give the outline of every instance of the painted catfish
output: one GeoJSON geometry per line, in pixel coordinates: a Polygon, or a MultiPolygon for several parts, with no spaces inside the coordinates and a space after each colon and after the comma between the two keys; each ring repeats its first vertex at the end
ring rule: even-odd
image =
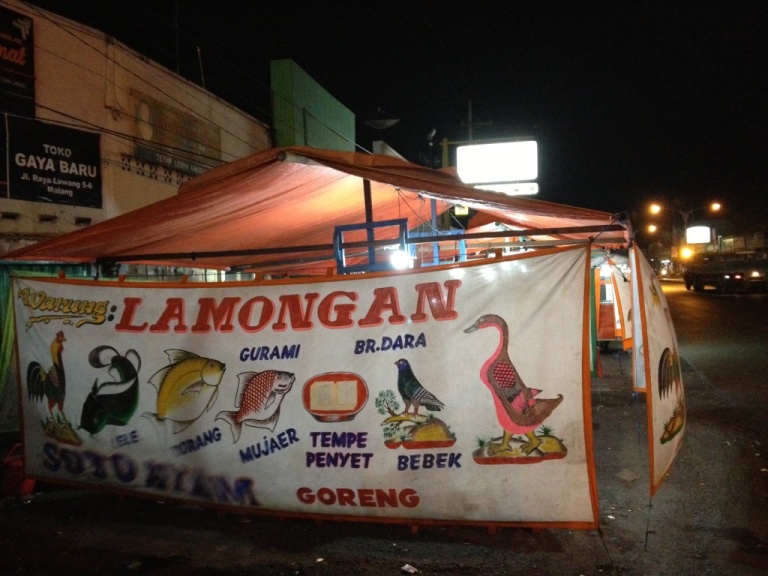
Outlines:
{"type": "Polygon", "coordinates": [[[125,426],[133,416],[138,405],[139,395],[139,383],[138,374],[141,364],[141,359],[135,350],[128,350],[124,356],[119,354],[113,347],[104,345],[94,348],[88,356],[89,364],[95,368],[108,368],[108,372],[114,380],[99,383],[97,378],[83,405],[79,426],[92,434],[97,434],[108,425],[125,426]]]}
{"type": "Polygon", "coordinates": [[[259,372],[246,372],[238,375],[239,383],[235,401],[236,411],[222,411],[217,414],[216,420],[224,420],[230,425],[233,436],[233,442],[237,442],[240,437],[243,424],[254,427],[264,428],[273,431],[278,420],[281,403],[284,397],[290,390],[295,380],[294,373],[271,370],[259,372]]]}
{"type": "Polygon", "coordinates": [[[143,416],[156,419],[161,422],[171,421],[173,433],[182,432],[213,406],[217,397],[219,385],[223,377],[226,367],[224,363],[214,359],[202,357],[184,350],[171,349],[165,351],[171,363],[155,373],[149,381],[157,390],[157,413],[144,413],[143,416]]]}

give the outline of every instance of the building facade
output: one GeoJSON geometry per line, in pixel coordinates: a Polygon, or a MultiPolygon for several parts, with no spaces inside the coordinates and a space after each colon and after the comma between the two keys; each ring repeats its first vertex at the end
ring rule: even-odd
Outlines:
{"type": "Polygon", "coordinates": [[[272,147],[269,127],[200,87],[139,54],[104,33],[16,0],[0,0],[0,141],[0,254],[47,238],[64,234],[175,195],[180,184],[212,167],[272,147]]]}

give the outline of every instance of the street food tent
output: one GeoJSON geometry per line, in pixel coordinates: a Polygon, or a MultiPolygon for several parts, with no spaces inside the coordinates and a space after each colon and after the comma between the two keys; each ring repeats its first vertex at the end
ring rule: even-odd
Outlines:
{"type": "Polygon", "coordinates": [[[534,234],[540,229],[555,229],[555,233],[530,236],[535,239],[586,240],[594,237],[599,244],[609,246],[627,245],[628,233],[606,213],[478,190],[462,184],[454,174],[428,169],[393,157],[303,148],[271,149],[219,167],[182,185],[178,195],[94,226],[8,254],[7,259],[67,262],[152,262],[199,268],[261,268],[267,272],[279,263],[281,270],[326,270],[317,260],[324,258],[333,265],[332,240],[335,226],[366,222],[365,182],[370,183],[370,217],[379,222],[406,218],[409,231],[432,221],[434,203],[438,212],[443,212],[451,205],[462,204],[481,212],[470,223],[470,229],[499,223],[534,234]],[[295,263],[288,267],[278,253],[289,254],[295,263]],[[600,233],[600,226],[610,230],[613,224],[616,231],[600,233]]]}
{"type": "MultiPolygon", "coordinates": [[[[430,170],[393,158],[299,148],[267,151],[218,168],[182,186],[177,196],[77,232],[8,254],[6,260],[146,264],[261,272],[254,281],[210,283],[18,277],[13,278],[13,292],[26,468],[29,475],[46,480],[200,503],[235,511],[408,522],[439,522],[595,529],[599,524],[592,438],[589,358],[594,354],[590,313],[593,251],[627,247],[629,232],[608,214],[528,199],[506,197],[464,186],[450,173],[430,170]],[[371,265],[392,245],[430,244],[434,253],[410,271],[343,275],[332,272],[352,262],[371,265]],[[438,215],[457,203],[474,209],[466,231],[446,238],[435,227],[438,215]],[[533,487],[549,498],[513,498],[533,487]],[[341,238],[338,229],[351,225],[362,237],[341,238]]],[[[636,252],[633,303],[665,330],[635,318],[631,329],[645,356],[635,367],[635,385],[649,397],[649,444],[656,447],[652,493],[681,445],[684,407],[674,336],[659,287],[642,271],[642,255],[636,252]],[[669,434],[663,416],[674,411],[676,428],[669,434]]]]}

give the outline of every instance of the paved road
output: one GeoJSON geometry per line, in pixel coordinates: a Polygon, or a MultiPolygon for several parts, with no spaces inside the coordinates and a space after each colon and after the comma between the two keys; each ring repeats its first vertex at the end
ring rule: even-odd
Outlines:
{"type": "MultiPolygon", "coordinates": [[[[66,574],[92,575],[215,576],[301,576],[399,575],[405,563],[418,568],[420,576],[623,575],[760,576],[768,573],[768,453],[754,435],[754,423],[742,415],[761,410],[749,393],[763,375],[744,369],[740,380],[721,381],[720,367],[730,375],[752,349],[751,339],[734,336],[721,351],[719,335],[708,328],[711,324],[740,326],[738,315],[757,308],[750,298],[712,299],[677,292],[669,286],[669,305],[677,321],[687,403],[687,422],[684,443],[671,472],[652,500],[649,495],[645,397],[632,393],[628,356],[612,350],[602,355],[605,376],[594,380],[592,393],[595,451],[601,531],[502,529],[492,534],[478,527],[421,526],[417,533],[402,525],[362,524],[218,516],[211,511],[77,490],[52,491],[26,502],[4,502],[0,510],[0,574],[47,576],[66,574]],[[686,316],[687,305],[705,308],[686,316]]],[[[563,496],[542,494],[535,485],[518,489],[520,497],[542,498],[563,496]]]]}
{"type": "Polygon", "coordinates": [[[663,287],[677,332],[681,356],[720,394],[716,404],[733,423],[743,429],[745,435],[756,440],[768,451],[768,384],[765,379],[768,372],[768,294],[734,294],[720,295],[710,290],[700,293],[686,291],[682,283],[665,283],[663,287]]]}

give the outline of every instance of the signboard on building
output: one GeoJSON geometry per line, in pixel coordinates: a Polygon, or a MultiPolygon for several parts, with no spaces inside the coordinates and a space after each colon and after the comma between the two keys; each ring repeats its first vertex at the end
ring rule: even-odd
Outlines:
{"type": "Polygon", "coordinates": [[[7,197],[22,200],[97,208],[102,207],[102,188],[100,158],[100,135],[38,121],[6,115],[5,122],[7,129],[7,164],[8,184],[7,197]]]}
{"type": "Polygon", "coordinates": [[[589,383],[588,303],[589,247],[538,250],[508,259],[450,267],[312,281],[281,281],[218,284],[102,282],[16,277],[13,283],[27,473],[36,478],[206,504],[243,511],[389,520],[512,524],[593,529],[598,526],[589,383]]]}
{"type": "Polygon", "coordinates": [[[34,117],[35,113],[35,82],[33,22],[32,18],[0,6],[0,111],[34,117]]]}
{"type": "Polygon", "coordinates": [[[198,175],[221,163],[221,139],[220,128],[190,113],[171,107],[151,97],[134,90],[133,94],[136,110],[136,133],[135,154],[137,158],[172,169],[185,174],[198,175]]]}

